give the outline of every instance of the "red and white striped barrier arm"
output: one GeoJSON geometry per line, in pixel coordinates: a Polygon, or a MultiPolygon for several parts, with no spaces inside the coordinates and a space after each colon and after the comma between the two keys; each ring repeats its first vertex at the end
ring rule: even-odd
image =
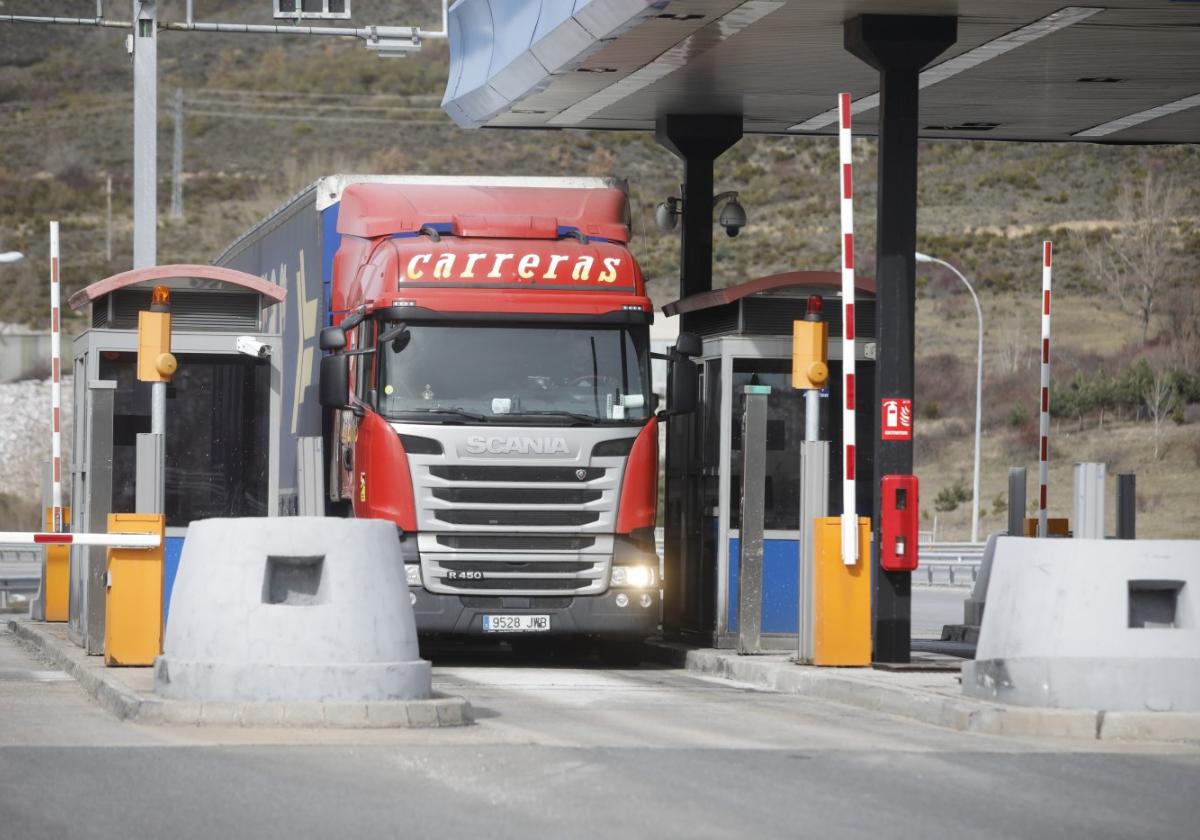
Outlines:
{"type": "Polygon", "coordinates": [[[858,558],[858,532],[856,502],[856,466],[855,462],[856,440],[855,412],[856,406],[854,244],[853,235],[853,199],[851,112],[850,93],[841,93],[838,98],[840,121],[839,135],[841,196],[843,338],[842,347],[843,405],[842,427],[844,464],[843,481],[843,511],[841,520],[842,540],[842,558],[845,565],[854,565],[858,558]]]}
{"type": "Polygon", "coordinates": [[[36,545],[40,544],[101,546],[113,548],[127,548],[146,549],[159,547],[161,541],[158,534],[148,533],[67,533],[45,532],[0,532],[0,545],[36,545]]]}
{"type": "Polygon", "coordinates": [[[59,221],[50,221],[50,292],[51,324],[51,395],[52,417],[51,433],[52,465],[52,514],[51,527],[54,532],[64,531],[63,518],[61,463],[61,355],[59,221]]]}
{"type": "Polygon", "coordinates": [[[1048,515],[1047,510],[1048,480],[1048,445],[1050,425],[1049,404],[1050,372],[1050,333],[1051,311],[1052,241],[1043,241],[1042,289],[1042,335],[1040,399],[1039,448],[1039,499],[1037,537],[1042,538],[1047,536],[1048,515]]]}

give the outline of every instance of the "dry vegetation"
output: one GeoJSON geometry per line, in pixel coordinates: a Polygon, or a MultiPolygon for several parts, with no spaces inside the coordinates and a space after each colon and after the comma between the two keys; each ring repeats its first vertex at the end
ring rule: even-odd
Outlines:
{"type": "MultiPolygon", "coordinates": [[[[1043,237],[1056,242],[1055,383],[1060,389],[1101,375],[1116,378],[1142,358],[1156,371],[1176,371],[1182,406],[1163,426],[1157,461],[1144,411],[1104,403],[1054,420],[1051,512],[1068,513],[1071,462],[1094,458],[1108,461],[1111,471],[1138,471],[1145,535],[1197,535],[1192,485],[1200,471],[1200,426],[1184,380],[1200,368],[1200,148],[968,142],[925,143],[921,148],[919,249],[954,262],[978,283],[987,317],[984,490],[985,530],[1004,521],[994,502],[1011,464],[1035,468],[1039,254],[1043,237]],[[1130,225],[1149,181],[1174,185],[1166,254],[1170,274],[1150,316],[1124,311],[1099,258],[1135,235],[1130,225]]],[[[160,203],[159,257],[162,262],[207,261],[254,221],[320,174],[342,170],[436,173],[617,174],[628,179],[634,208],[635,250],[646,270],[656,304],[672,300],[678,273],[678,236],[655,230],[653,206],[678,187],[680,164],[644,133],[460,131],[437,109],[447,64],[442,44],[406,61],[381,61],[357,44],[338,41],[167,33],[160,39],[160,203]],[[171,143],[167,103],[178,86],[186,95],[185,219],[167,220],[171,143]]],[[[0,26],[0,248],[45,254],[47,219],[63,220],[64,283],[69,290],[128,267],[131,253],[129,68],[119,31],[0,26]],[[104,177],[114,179],[114,254],[105,259],[104,177]]],[[[739,189],[752,225],[737,240],[716,237],[715,270],[718,285],[791,268],[833,268],[837,265],[836,146],[832,138],[747,137],[717,164],[718,187],[739,189]]],[[[919,305],[917,460],[928,511],[940,490],[970,478],[974,384],[974,310],[950,274],[921,269],[919,305]]],[[[7,292],[0,302],[0,321],[37,321],[45,308],[41,259],[0,268],[7,292]]],[[[873,242],[875,142],[862,138],[855,143],[860,190],[856,207],[860,241],[873,242]]],[[[382,23],[432,23],[432,3],[358,0],[355,17],[382,23]]],[[[206,0],[197,7],[209,19],[259,19],[251,4],[206,0]]],[[[963,538],[970,504],[938,515],[941,534],[963,538]]],[[[88,16],[95,4],[78,0],[56,4],[56,14],[88,16]]],[[[39,3],[10,1],[6,13],[44,13],[39,3]]],[[[865,253],[859,263],[869,274],[874,255],[865,253]]]]}

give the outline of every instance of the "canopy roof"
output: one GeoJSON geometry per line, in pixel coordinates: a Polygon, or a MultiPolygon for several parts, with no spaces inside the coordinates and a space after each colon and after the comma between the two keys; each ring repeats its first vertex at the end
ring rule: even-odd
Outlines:
{"type": "Polygon", "coordinates": [[[876,134],[878,73],[843,48],[843,21],[860,14],[958,15],[958,40],[922,74],[921,137],[1131,143],[1187,143],[1200,141],[1200,0],[1125,0],[1119,5],[1067,6],[1052,0],[660,0],[458,0],[450,14],[451,67],[443,107],[460,125],[541,128],[651,129],[661,113],[741,113],[745,132],[816,134],[833,133],[835,94],[847,90],[855,96],[855,132],[876,134]]]}

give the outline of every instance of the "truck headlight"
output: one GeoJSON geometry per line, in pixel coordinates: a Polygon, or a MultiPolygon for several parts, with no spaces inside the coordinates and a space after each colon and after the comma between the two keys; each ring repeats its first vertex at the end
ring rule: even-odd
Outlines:
{"type": "Polygon", "coordinates": [[[653,568],[648,566],[613,566],[611,576],[611,585],[615,587],[646,588],[654,586],[656,574],[653,568]]]}
{"type": "Polygon", "coordinates": [[[408,586],[421,586],[421,577],[420,564],[413,564],[405,564],[405,572],[408,586]]]}

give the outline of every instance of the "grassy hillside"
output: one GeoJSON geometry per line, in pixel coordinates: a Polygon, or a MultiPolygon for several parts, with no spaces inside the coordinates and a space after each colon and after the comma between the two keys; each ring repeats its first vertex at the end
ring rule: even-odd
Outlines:
{"type": "MultiPolygon", "coordinates": [[[[1200,149],[1191,145],[1155,148],[974,142],[925,143],[921,146],[919,248],[958,264],[981,289],[987,320],[985,508],[991,512],[1008,464],[1035,466],[1039,253],[1042,238],[1056,241],[1055,383],[1072,412],[1059,417],[1053,447],[1058,461],[1051,503],[1065,516],[1071,459],[1106,456],[1116,468],[1140,471],[1148,533],[1197,533],[1185,488],[1197,477],[1200,444],[1192,379],[1200,365],[1196,344],[1200,258],[1200,149]],[[1178,188],[1166,257],[1178,286],[1160,298],[1143,343],[1138,319],[1121,309],[1091,258],[1130,234],[1120,211],[1123,190],[1144,188],[1148,176],[1178,188]],[[1105,376],[1117,380],[1142,358],[1155,369],[1175,371],[1174,387],[1182,404],[1163,430],[1158,460],[1141,445],[1150,428],[1137,394],[1082,400],[1105,376]]],[[[564,131],[461,131],[438,108],[447,65],[445,46],[435,42],[409,60],[381,60],[357,43],[340,39],[165,33],[160,37],[160,262],[208,261],[242,230],[319,174],[346,170],[424,173],[615,174],[628,179],[634,208],[635,252],[646,270],[656,304],[674,299],[678,272],[678,238],[654,229],[653,206],[677,188],[682,168],[649,134],[564,131]],[[167,219],[172,136],[170,109],[176,87],[185,97],[185,218],[167,219]]],[[[0,321],[36,322],[44,317],[46,221],[63,221],[64,283],[69,290],[130,266],[130,69],[119,30],[0,25],[0,250],[21,249],[35,258],[0,269],[7,293],[0,300],[0,321]],[[105,253],[105,177],[114,179],[114,242],[111,260],[105,253]]],[[[715,269],[718,286],[792,268],[837,267],[836,140],[752,136],[717,162],[718,189],[739,189],[752,223],[738,239],[717,236],[715,269]]],[[[974,311],[956,279],[946,272],[921,269],[918,311],[918,462],[928,512],[937,493],[970,476],[974,381],[974,311]]],[[[357,0],[358,22],[437,25],[434,3],[357,0]]],[[[858,240],[873,243],[875,144],[856,140],[858,240]]],[[[264,21],[260,5],[206,0],[197,4],[201,19],[264,21]]],[[[939,514],[939,526],[962,536],[964,503],[939,514]]],[[[56,14],[90,16],[93,2],[56,2],[56,14]]],[[[8,1],[5,12],[45,14],[43,3],[8,1]]],[[[859,254],[862,272],[872,272],[874,255],[859,254]]],[[[127,14],[126,5],[109,3],[114,15],[127,14]]]]}

